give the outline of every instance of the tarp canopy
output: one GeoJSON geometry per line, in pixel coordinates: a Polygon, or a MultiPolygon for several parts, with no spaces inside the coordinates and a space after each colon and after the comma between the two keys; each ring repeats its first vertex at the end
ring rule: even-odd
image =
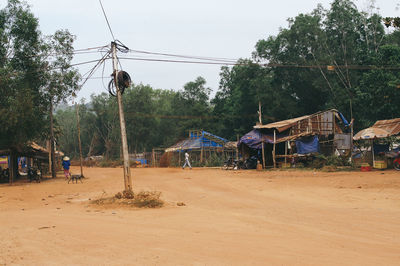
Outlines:
{"type": "MultiPolygon", "coordinates": [[[[262,142],[272,144],[274,143],[274,135],[275,134],[271,133],[266,134],[257,129],[254,129],[249,132],[240,138],[240,142],[239,140],[238,146],[242,143],[253,149],[262,149],[262,142]]],[[[290,140],[292,136],[288,136],[287,134],[278,133],[277,135],[276,133],[276,139],[275,143],[278,143],[290,140]]]]}
{"type": "Polygon", "coordinates": [[[381,138],[385,138],[391,135],[390,134],[390,133],[384,129],[371,127],[360,131],[352,138],[355,140],[368,139],[381,138]]]}
{"type": "Polygon", "coordinates": [[[164,151],[169,152],[180,151],[197,149],[215,147],[215,148],[220,147],[225,147],[225,144],[229,142],[228,140],[210,133],[205,131],[201,131],[199,135],[195,134],[190,134],[188,139],[183,140],[168,148],[164,151]]]}
{"type": "Polygon", "coordinates": [[[319,140],[317,135],[307,138],[303,138],[298,140],[296,140],[296,146],[297,152],[298,154],[302,154],[319,153],[320,149],[319,148],[319,140]]]}
{"type": "Polygon", "coordinates": [[[397,119],[385,120],[380,120],[376,122],[373,126],[362,130],[356,134],[353,138],[355,140],[365,139],[384,138],[391,136],[396,136],[400,134],[400,118],[395,118],[397,119]]]}

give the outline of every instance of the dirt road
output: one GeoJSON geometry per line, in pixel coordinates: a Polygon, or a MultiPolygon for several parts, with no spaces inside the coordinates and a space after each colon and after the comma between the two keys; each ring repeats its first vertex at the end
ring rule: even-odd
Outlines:
{"type": "Polygon", "coordinates": [[[160,190],[166,206],[160,209],[138,209],[104,208],[91,204],[89,199],[110,196],[123,189],[122,169],[86,168],[84,173],[88,178],[81,184],[68,184],[61,178],[40,183],[22,183],[14,186],[0,185],[0,265],[215,265],[400,265],[400,173],[395,171],[373,172],[345,172],[329,173],[306,171],[227,171],[216,169],[132,169],[135,192],[142,190],[160,190]],[[186,206],[177,206],[177,202],[184,202],[186,206]]]}

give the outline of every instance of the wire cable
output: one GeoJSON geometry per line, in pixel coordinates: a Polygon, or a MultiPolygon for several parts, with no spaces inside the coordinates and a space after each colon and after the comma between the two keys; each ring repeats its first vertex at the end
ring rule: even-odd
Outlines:
{"type": "Polygon", "coordinates": [[[98,61],[94,67],[90,70],[86,73],[88,73],[87,76],[81,85],[82,88],[83,86],[87,81],[95,72],[105,61],[109,55],[111,53],[108,53],[106,54],[99,60],[98,61]]]}
{"type": "Polygon", "coordinates": [[[147,54],[152,55],[158,55],[172,57],[184,58],[191,59],[207,60],[214,61],[222,61],[235,62],[239,60],[237,59],[224,58],[214,57],[208,57],[198,56],[182,55],[165,53],[153,52],[146,51],[140,50],[134,50],[130,49],[129,51],[135,53],[147,54]]]}
{"type": "MultiPolygon", "coordinates": [[[[241,66],[253,64],[265,67],[288,68],[297,68],[314,69],[323,68],[327,69],[330,65],[309,65],[287,64],[265,63],[261,64],[256,62],[234,63],[228,62],[220,62],[212,61],[208,62],[204,61],[177,60],[161,59],[149,58],[127,57],[119,57],[119,59],[132,60],[138,61],[161,62],[174,63],[197,64],[222,65],[241,66]]],[[[400,70],[400,66],[390,66],[362,65],[337,65],[336,68],[344,69],[357,70],[400,70]]]]}
{"type": "Polygon", "coordinates": [[[109,29],[113,39],[115,42],[116,38],[114,36],[114,35],[109,22],[103,6],[101,0],[99,0],[99,2],[100,4],[105,18],[109,29]]]}

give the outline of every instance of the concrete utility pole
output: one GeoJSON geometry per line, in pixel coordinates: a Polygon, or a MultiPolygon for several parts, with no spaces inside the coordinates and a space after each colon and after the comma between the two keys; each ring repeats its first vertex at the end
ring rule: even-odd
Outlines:
{"type": "Polygon", "coordinates": [[[81,175],[83,178],[83,167],[82,150],[80,134],[80,128],[79,111],[79,106],[76,102],[75,104],[76,108],[77,125],[78,133],[78,140],[80,155],[80,167],[81,175]]]}
{"type": "Polygon", "coordinates": [[[116,42],[111,42],[112,53],[113,69],[114,79],[117,96],[118,105],[120,122],[121,134],[122,147],[124,163],[123,169],[124,171],[124,177],[125,191],[132,191],[132,183],[130,171],[130,166],[128,148],[125,122],[123,108],[122,98],[122,94],[119,88],[118,83],[118,65],[116,53],[116,42]]]}

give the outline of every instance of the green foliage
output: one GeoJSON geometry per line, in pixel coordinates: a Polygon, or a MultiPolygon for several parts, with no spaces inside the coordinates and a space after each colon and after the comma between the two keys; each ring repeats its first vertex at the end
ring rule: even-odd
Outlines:
{"type": "Polygon", "coordinates": [[[205,163],[205,166],[208,167],[218,167],[223,166],[224,162],[224,158],[221,156],[217,156],[219,155],[215,153],[211,153],[213,154],[209,157],[207,159],[205,163]]]}
{"type": "MultiPolygon", "coordinates": [[[[257,42],[251,59],[240,59],[234,67],[221,67],[219,88],[214,98],[210,99],[210,89],[206,85],[206,81],[201,76],[187,83],[179,91],[154,89],[147,85],[137,84],[126,90],[124,96],[124,104],[130,153],[148,151],[155,147],[167,147],[186,137],[189,129],[204,129],[227,139],[236,140],[237,134],[241,135],[251,130],[258,120],[258,102],[262,104],[263,123],[267,123],[304,115],[331,108],[336,108],[348,118],[354,117],[355,132],[373,124],[376,120],[395,118],[400,114],[400,73],[396,68],[400,67],[400,34],[397,30],[389,34],[385,33],[381,16],[373,12],[367,13],[359,11],[351,0],[333,0],[329,9],[323,9],[320,4],[308,14],[299,14],[293,18],[289,18],[287,27],[281,29],[276,36],[269,36],[257,42]],[[372,66],[372,69],[359,69],[355,66],[372,66]],[[394,69],[381,69],[383,67],[394,69]]],[[[108,159],[115,159],[120,157],[120,134],[116,99],[105,94],[91,97],[91,102],[80,106],[82,141],[85,156],[103,154],[108,159]]],[[[67,153],[77,154],[76,127],[71,120],[73,116],[73,109],[68,109],[57,114],[57,120],[63,134],[58,139],[67,153]]],[[[337,158],[317,158],[314,167],[321,168],[324,164],[333,165],[347,165],[337,158]]],[[[60,32],[56,37],[59,43],[71,44],[71,40],[66,33],[60,32]]],[[[206,164],[213,165],[218,164],[217,159],[206,164]]],[[[0,75],[7,72],[0,68],[0,75]]],[[[0,78],[0,83],[9,81],[0,78]]],[[[0,53],[5,53],[2,47],[0,53]]],[[[64,62],[61,58],[59,64],[64,62]]]]}
{"type": "Polygon", "coordinates": [[[50,100],[57,102],[64,100],[74,91],[78,90],[77,85],[79,77],[76,71],[69,66],[72,58],[72,50],[73,36],[67,31],[58,31],[52,36],[42,36],[38,25],[38,20],[31,12],[28,5],[24,2],[17,0],[9,0],[7,5],[0,12],[0,111],[1,115],[0,120],[1,127],[0,134],[0,147],[15,148],[22,147],[26,142],[34,140],[45,135],[50,100]]]}

